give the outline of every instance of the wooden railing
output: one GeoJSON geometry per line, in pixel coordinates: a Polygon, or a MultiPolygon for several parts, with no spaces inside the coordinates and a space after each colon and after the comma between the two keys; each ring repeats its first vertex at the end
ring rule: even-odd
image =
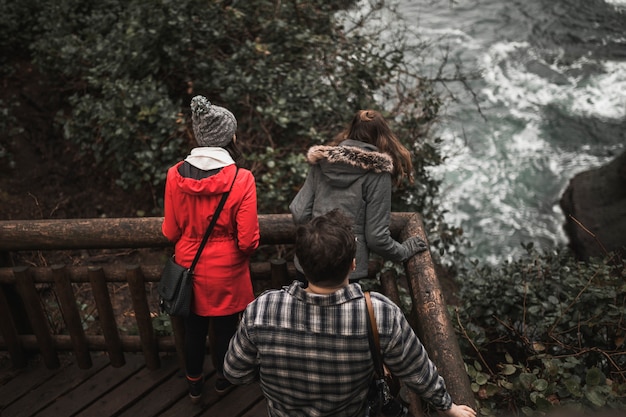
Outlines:
{"type": "MultiPolygon", "coordinates": [[[[28,352],[39,352],[48,368],[59,367],[58,351],[72,351],[80,368],[91,368],[91,351],[106,351],[113,366],[124,366],[124,352],[143,352],[148,369],[160,367],[159,352],[176,351],[182,364],[183,323],[179,318],[171,317],[172,335],[158,335],[153,323],[157,298],[156,285],[170,244],[161,233],[162,218],[147,218],[38,220],[34,221],[0,221],[0,346],[0,350],[7,350],[15,367],[25,366],[28,352]],[[55,265],[47,266],[9,265],[12,253],[23,251],[48,251],[102,249],[141,249],[163,248],[162,262],[153,264],[55,265]],[[116,283],[127,285],[136,324],[137,335],[122,334],[116,321],[109,286],[116,283]],[[100,327],[98,334],[86,334],[74,287],[78,284],[88,285],[92,294],[100,327]],[[51,329],[40,289],[42,285],[52,289],[61,311],[65,330],[58,332],[51,329]]],[[[411,324],[421,338],[447,384],[455,401],[473,405],[473,398],[456,337],[448,316],[443,296],[430,253],[423,251],[405,264],[408,287],[413,305],[411,324]]],[[[294,243],[295,230],[290,215],[259,215],[261,245],[286,245],[294,243]]],[[[252,262],[251,271],[254,283],[264,282],[266,287],[277,288],[291,281],[294,276],[293,264],[280,259],[267,262],[252,262]]],[[[421,218],[417,213],[392,213],[390,228],[393,236],[400,240],[416,235],[426,239],[421,218]]],[[[400,299],[396,276],[392,271],[381,275],[382,292],[399,305],[400,299]]],[[[373,277],[378,271],[377,264],[372,264],[369,269],[373,277]]]]}

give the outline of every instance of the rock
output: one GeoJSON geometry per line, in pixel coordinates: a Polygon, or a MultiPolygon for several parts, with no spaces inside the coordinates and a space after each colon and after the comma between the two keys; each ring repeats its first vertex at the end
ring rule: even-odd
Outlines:
{"type": "Polygon", "coordinates": [[[623,258],[626,253],[626,151],[609,163],[602,167],[577,174],[570,182],[560,201],[560,205],[566,217],[564,229],[569,239],[570,246],[575,255],[582,260],[587,260],[591,257],[603,257],[608,252],[614,251],[620,253],[623,258]]]}

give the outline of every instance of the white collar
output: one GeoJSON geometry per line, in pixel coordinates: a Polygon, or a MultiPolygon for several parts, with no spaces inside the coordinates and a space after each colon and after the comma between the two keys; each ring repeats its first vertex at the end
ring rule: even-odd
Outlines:
{"type": "Polygon", "coordinates": [[[205,171],[221,168],[235,163],[228,151],[226,149],[219,147],[198,147],[192,149],[189,155],[184,159],[195,167],[205,171]]]}

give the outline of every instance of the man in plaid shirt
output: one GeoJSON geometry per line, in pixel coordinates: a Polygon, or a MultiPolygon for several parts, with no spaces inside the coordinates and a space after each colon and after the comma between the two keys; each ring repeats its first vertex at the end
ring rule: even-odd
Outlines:
{"type": "MultiPolygon", "coordinates": [[[[356,248],[355,238],[347,218],[335,210],[298,228],[296,236],[296,252],[309,283],[306,289],[299,280],[280,290],[270,290],[261,295],[246,308],[238,330],[232,340],[225,359],[224,374],[233,384],[246,384],[258,380],[267,400],[269,417],[322,416],[353,417],[366,415],[366,397],[374,372],[374,366],[368,342],[367,308],[360,284],[349,284],[348,277],[350,270],[355,267],[354,257],[356,248]]],[[[475,417],[475,411],[467,406],[454,404],[447,391],[443,380],[399,308],[382,294],[372,292],[371,297],[374,308],[384,360],[388,368],[407,386],[432,404],[447,417],[475,417]]]]}

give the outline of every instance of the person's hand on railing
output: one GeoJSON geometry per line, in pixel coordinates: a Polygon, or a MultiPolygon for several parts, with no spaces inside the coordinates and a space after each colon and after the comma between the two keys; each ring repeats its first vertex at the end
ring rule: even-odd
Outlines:
{"type": "Polygon", "coordinates": [[[465,405],[458,405],[453,403],[451,409],[444,411],[439,411],[440,415],[448,417],[476,417],[476,411],[470,407],[465,405]]]}
{"type": "Polygon", "coordinates": [[[403,261],[407,260],[414,255],[421,252],[428,250],[428,246],[424,240],[417,236],[409,238],[403,242],[403,246],[407,249],[407,256],[403,261]]]}

